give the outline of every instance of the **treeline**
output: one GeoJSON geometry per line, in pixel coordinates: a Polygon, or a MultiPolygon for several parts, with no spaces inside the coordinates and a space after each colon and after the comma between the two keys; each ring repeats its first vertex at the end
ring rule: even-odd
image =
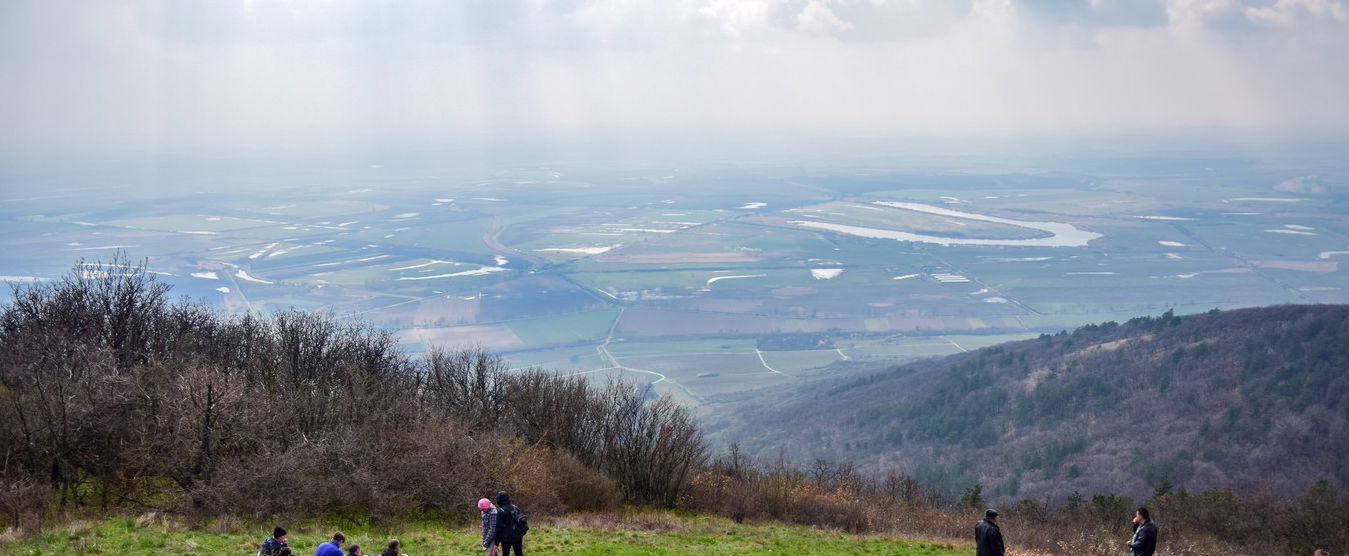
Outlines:
{"type": "Polygon", "coordinates": [[[169,288],[140,266],[118,259],[106,264],[80,264],[60,281],[19,286],[0,316],[0,519],[14,524],[47,511],[77,506],[174,508],[187,512],[254,516],[344,514],[380,517],[434,511],[453,513],[484,494],[507,488],[540,512],[611,508],[623,502],[674,506],[707,456],[702,436],[688,410],[667,398],[652,399],[648,390],[617,382],[594,388],[584,379],[535,370],[510,372],[499,358],[479,350],[433,350],[424,357],[408,357],[388,333],[321,314],[290,311],[267,318],[226,316],[199,303],[169,300],[169,288]]]}

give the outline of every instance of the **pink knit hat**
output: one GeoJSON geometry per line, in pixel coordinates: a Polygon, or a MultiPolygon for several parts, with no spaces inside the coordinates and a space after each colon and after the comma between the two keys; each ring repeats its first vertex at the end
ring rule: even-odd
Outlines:
{"type": "Polygon", "coordinates": [[[492,504],[490,500],[486,498],[481,498],[477,504],[479,510],[485,511],[491,508],[492,504]]]}

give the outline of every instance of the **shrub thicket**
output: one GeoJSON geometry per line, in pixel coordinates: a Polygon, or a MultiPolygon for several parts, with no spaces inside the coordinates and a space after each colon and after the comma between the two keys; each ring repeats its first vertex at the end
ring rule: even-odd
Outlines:
{"type": "Polygon", "coordinates": [[[433,350],[422,358],[405,356],[389,333],[321,314],[289,311],[268,318],[226,316],[198,303],[168,300],[169,289],[141,266],[119,259],[106,264],[81,264],[59,282],[19,286],[0,316],[0,483],[0,519],[16,523],[48,506],[177,506],[184,511],[238,515],[355,514],[379,517],[431,510],[449,513],[501,488],[512,490],[536,512],[611,508],[622,501],[673,506],[704,459],[703,439],[687,409],[665,398],[651,399],[649,389],[618,382],[592,388],[584,379],[536,370],[511,373],[501,359],[479,349],[433,350]]]}

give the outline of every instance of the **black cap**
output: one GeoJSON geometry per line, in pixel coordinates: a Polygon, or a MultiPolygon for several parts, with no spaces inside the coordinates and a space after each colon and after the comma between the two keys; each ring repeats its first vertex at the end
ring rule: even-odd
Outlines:
{"type": "Polygon", "coordinates": [[[501,491],[497,493],[495,498],[497,502],[498,507],[504,507],[511,504],[510,497],[506,491],[501,491]]]}
{"type": "Polygon", "coordinates": [[[996,510],[989,508],[991,509],[986,509],[985,514],[985,518],[995,517],[999,515],[999,514],[996,510]]]}
{"type": "Polygon", "coordinates": [[[279,525],[274,528],[273,534],[273,538],[279,538],[285,536],[287,533],[287,531],[279,525]]]}

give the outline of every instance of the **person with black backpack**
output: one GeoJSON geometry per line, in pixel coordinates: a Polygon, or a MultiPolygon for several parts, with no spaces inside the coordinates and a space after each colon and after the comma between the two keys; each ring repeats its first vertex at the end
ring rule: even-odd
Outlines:
{"type": "Polygon", "coordinates": [[[496,543],[500,545],[502,549],[501,556],[509,556],[513,547],[515,556],[523,556],[523,538],[529,528],[526,515],[518,507],[511,503],[510,497],[504,490],[496,495],[497,506],[496,535],[496,543]]]}

